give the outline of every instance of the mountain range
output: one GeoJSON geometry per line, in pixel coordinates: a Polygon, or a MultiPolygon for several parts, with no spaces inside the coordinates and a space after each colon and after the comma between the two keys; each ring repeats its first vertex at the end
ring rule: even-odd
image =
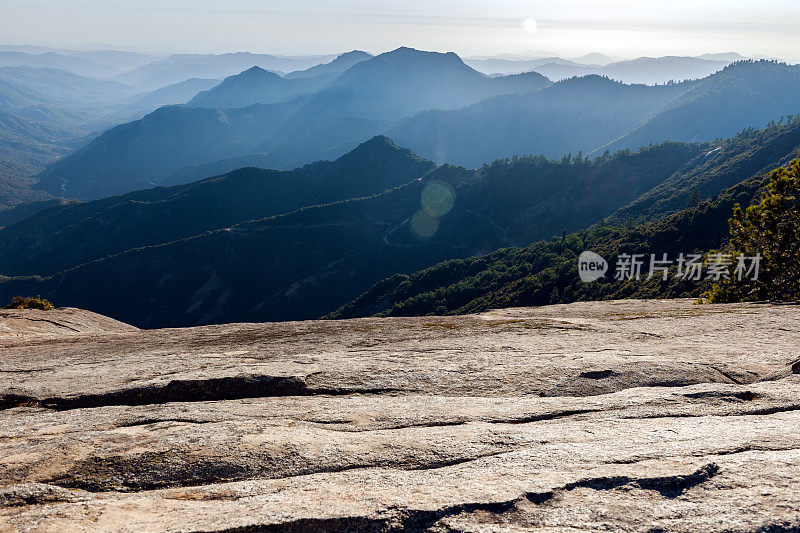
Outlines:
{"type": "Polygon", "coordinates": [[[111,79],[129,83],[141,91],[153,90],[168,85],[180,82],[190,78],[225,78],[255,66],[278,73],[282,73],[305,69],[335,59],[336,55],[308,56],[279,56],[267,54],[255,54],[244,52],[221,54],[175,54],[163,59],[148,63],[138,68],[118,74],[111,79]]]}
{"type": "Polygon", "coordinates": [[[355,51],[325,65],[318,76],[305,77],[309,72],[286,78],[255,67],[229,78],[213,88],[195,96],[184,109],[160,109],[138,121],[115,127],[93,140],[89,145],[51,165],[40,177],[39,188],[53,195],[89,199],[127,192],[153,184],[177,184],[181,178],[197,179],[205,176],[192,171],[210,166],[216,173],[232,170],[243,160],[269,168],[290,169],[315,160],[334,159],[376,134],[384,134],[427,158],[474,168],[494,159],[532,152],[558,158],[569,153],[598,153],[638,147],[669,140],[706,141],[729,136],[746,127],[763,128],[769,120],[796,112],[800,67],[765,61],[736,63],[704,79],[655,86],[626,84],[593,75],[553,83],[536,73],[489,78],[466,65],[458,56],[402,48],[374,57],[355,51]]]}
{"type": "Polygon", "coordinates": [[[634,149],[667,140],[693,142],[728,137],[747,127],[763,128],[773,119],[798,113],[797,101],[800,97],[800,67],[765,61],[736,63],[709,77],[699,80],[658,86],[628,85],[596,76],[564,80],[533,94],[501,96],[457,110],[424,112],[388,130],[387,135],[425,157],[467,166],[475,166],[498,157],[509,157],[514,154],[540,153],[553,157],[579,152],[597,154],[607,150],[634,149]]]}
{"type": "MultiPolygon", "coordinates": [[[[135,53],[112,51],[85,52],[6,47],[2,52],[39,65],[47,57],[48,63],[66,68],[74,58],[102,63],[114,69],[140,65],[112,77],[120,81],[97,80],[58,70],[26,66],[6,67],[0,81],[0,109],[29,124],[26,129],[46,131],[51,140],[41,147],[39,139],[29,139],[7,149],[8,174],[24,181],[55,159],[84,144],[111,125],[140,117],[160,106],[188,103],[190,107],[240,109],[254,104],[285,104],[288,116],[281,123],[260,129],[269,133],[256,140],[248,135],[258,127],[230,128],[227,145],[208,152],[219,159],[188,157],[178,149],[173,160],[159,169],[144,161],[140,166],[126,152],[140,145],[158,144],[166,136],[201,138],[203,131],[218,131],[214,123],[189,133],[170,123],[168,113],[146,119],[153,139],[125,138],[112,130],[91,149],[94,169],[85,167],[83,154],[68,155],[39,177],[40,189],[51,195],[90,198],[130,191],[151,184],[174,184],[183,175],[209,164],[223,171],[234,169],[221,161],[244,158],[265,167],[287,169],[312,161],[338,157],[375,134],[386,134],[431,159],[475,166],[495,158],[524,153],[541,153],[556,157],[573,151],[593,152],[607,145],[610,151],[668,139],[705,140],[733,134],[740,127],[760,127],[780,113],[757,104],[737,111],[740,116],[691,134],[674,137],[644,127],[628,140],[625,135],[645,124],[639,97],[620,118],[628,132],[602,118],[604,106],[615,103],[596,98],[599,108],[584,116],[588,123],[573,126],[569,105],[560,105],[558,93],[563,90],[565,103],[572,99],[571,90],[559,85],[547,94],[556,104],[551,115],[562,125],[552,138],[535,130],[544,104],[525,96],[549,85],[549,81],[537,73],[488,77],[470,68],[454,54],[432,54],[404,48],[375,57],[358,50],[337,56],[303,58],[248,54],[176,55],[161,59],[135,53]],[[511,135],[483,136],[483,118],[479,127],[464,117],[497,112],[511,114],[521,126],[511,135]],[[96,168],[103,168],[130,183],[108,184],[92,196],[79,182],[97,183],[96,168]],[[179,81],[142,94],[140,81],[163,71],[179,81]],[[235,72],[218,84],[215,77],[183,79],[188,73],[221,72],[218,68],[235,72]],[[282,76],[268,69],[308,66],[282,76]],[[604,121],[595,133],[591,118],[604,121]],[[458,108],[472,105],[485,106],[460,112],[458,108]]],[[[714,88],[718,74],[701,82],[709,98],[718,96],[723,102],[733,100],[725,94],[736,87],[714,88]]],[[[547,58],[533,60],[583,67],[593,56],[572,61],[547,58]]],[[[653,58],[661,72],[687,58],[653,58]]],[[[736,55],[692,58],[692,62],[729,61],[736,55]]],[[[652,57],[625,63],[644,72],[652,57]]],[[[204,117],[216,120],[200,110],[192,123],[199,126],[204,117]]],[[[170,157],[153,147],[154,158],[166,162],[170,157]]],[[[653,100],[672,91],[653,88],[653,100]]],[[[254,109],[253,121],[263,120],[263,114],[254,109]]],[[[485,58],[478,61],[514,61],[502,58],[485,58]]],[[[754,70],[748,76],[756,78],[762,75],[754,70]]],[[[243,114],[224,111],[219,116],[243,114]]],[[[137,131],[129,126],[119,126],[126,131],[137,131]]],[[[625,62],[611,62],[606,69],[625,62]]],[[[191,173],[192,180],[205,176],[191,173]]]]}
{"type": "MultiPolygon", "coordinates": [[[[257,104],[243,108],[161,108],[140,120],[115,127],[96,138],[84,148],[57,162],[40,176],[40,188],[53,194],[81,198],[97,198],[160,183],[172,173],[188,165],[198,165],[255,153],[268,154],[261,161],[270,168],[289,169],[315,160],[336,158],[405,117],[430,108],[456,108],[494,95],[534,91],[550,83],[547,79],[535,73],[491,79],[466,66],[456,55],[423,52],[402,48],[355,64],[315,93],[272,104],[257,104]]],[[[241,89],[242,82],[254,79],[254,85],[262,86],[265,72],[253,69],[242,75],[226,80],[241,95],[249,92],[241,89]]],[[[294,78],[278,82],[312,82],[317,78],[294,78]]],[[[213,88],[209,95],[220,95],[224,81],[219,90],[213,88]]]]}
{"type": "Polygon", "coordinates": [[[137,94],[121,103],[120,109],[123,113],[127,112],[131,113],[148,114],[154,110],[164,106],[186,104],[197,95],[218,85],[223,80],[217,79],[191,78],[184,81],[173,84],[142,94],[137,94]]]}
{"type": "Polygon", "coordinates": [[[666,56],[662,57],[642,57],[630,60],[613,61],[599,54],[585,56],[576,60],[570,60],[557,57],[546,57],[531,59],[515,59],[493,58],[467,59],[466,63],[478,70],[487,74],[511,74],[535,71],[555,81],[577,76],[596,75],[605,76],[624,83],[661,84],[671,81],[679,81],[706,77],[722,69],[730,63],[748,59],[738,54],[708,54],[697,57],[666,56]]]}
{"type": "Polygon", "coordinates": [[[0,51],[0,67],[17,67],[21,66],[39,68],[47,68],[67,71],[81,76],[101,79],[110,77],[120,71],[109,65],[100,63],[88,57],[80,56],[64,55],[52,52],[33,54],[15,51],[0,51]]]}
{"type": "Polygon", "coordinates": [[[188,106],[201,107],[245,107],[258,103],[273,103],[320,90],[334,78],[357,63],[372,58],[369,53],[354,51],[339,56],[331,62],[281,76],[256,66],[238,74],[227,78],[221,83],[208,90],[200,92],[188,102],[188,106]]]}
{"type": "MultiPolygon", "coordinates": [[[[290,173],[245,169],[190,185],[144,191],[90,203],[55,207],[0,231],[2,272],[46,275],[42,278],[7,278],[0,285],[0,296],[22,293],[42,294],[64,305],[88,307],[138,325],[151,327],[247,320],[286,320],[317,317],[347,305],[376,282],[397,291],[394,274],[407,275],[445,260],[460,259],[489,268],[491,260],[465,259],[509,246],[519,246],[600,223],[601,228],[616,216],[630,218],[641,198],[671,194],[677,198],[662,214],[686,207],[686,190],[697,189],[696,199],[705,210],[730,183],[741,183],[780,163],[800,149],[800,119],[750,131],[712,145],[671,142],[591,159],[575,157],[551,160],[541,156],[500,160],[474,171],[447,165],[437,167],[379,136],[337,162],[320,164],[325,172],[315,170],[316,164],[290,173]],[[438,201],[447,195],[454,203],[450,212],[430,215],[425,198],[433,190],[438,201]],[[380,166],[393,153],[395,175],[380,166]],[[330,184],[328,195],[308,183],[330,184]],[[378,176],[396,176],[373,184],[378,176]]],[[[713,231],[701,237],[718,245],[727,215],[720,206],[713,231]]],[[[359,309],[390,310],[362,299],[359,309]]],[[[553,254],[548,240],[530,249],[553,254]]],[[[670,231],[684,231],[672,225],[670,231]]]]}
{"type": "Polygon", "coordinates": [[[732,203],[755,200],[770,169],[785,163],[800,151],[800,67],[772,61],[738,61],[730,54],[693,58],[643,58],[625,63],[594,55],[578,59],[474,58],[484,65],[539,61],[537,68],[577,69],[578,77],[551,74],[556,82],[535,71],[511,75],[486,75],[451,53],[423,52],[405,47],[375,56],[357,50],[337,56],[296,58],[241,54],[171,56],[164,59],[107,52],[89,54],[0,48],[0,55],[72,68],[92,62],[106,67],[106,75],[84,76],[59,68],[23,65],[0,67],[0,273],[0,298],[38,293],[63,305],[90,308],[145,328],[239,321],[446,313],[607,297],[694,296],[703,288],[696,283],[580,284],[572,271],[577,253],[589,246],[610,258],[626,250],[690,251],[723,246],[732,203]],[[657,84],[624,83],[617,78],[721,67],[697,79],[657,84]]]}

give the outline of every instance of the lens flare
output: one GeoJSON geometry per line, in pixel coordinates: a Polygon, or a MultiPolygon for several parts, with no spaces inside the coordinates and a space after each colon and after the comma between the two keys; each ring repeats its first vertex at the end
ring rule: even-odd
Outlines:
{"type": "Polygon", "coordinates": [[[419,240],[430,240],[436,233],[439,226],[439,222],[438,218],[430,215],[424,211],[421,210],[413,215],[410,226],[412,234],[419,240]]]}
{"type": "Polygon", "coordinates": [[[455,201],[455,192],[452,186],[446,182],[440,181],[434,181],[427,185],[422,193],[421,202],[423,210],[432,217],[441,217],[447,214],[453,208],[455,201]]]}

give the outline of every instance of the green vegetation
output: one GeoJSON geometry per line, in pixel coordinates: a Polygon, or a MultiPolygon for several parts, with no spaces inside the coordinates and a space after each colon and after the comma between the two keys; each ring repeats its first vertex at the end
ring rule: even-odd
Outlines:
{"type": "Polygon", "coordinates": [[[22,297],[18,296],[13,298],[7,309],[35,309],[47,311],[54,310],[55,308],[51,302],[38,296],[36,297],[22,297]]]}
{"type": "MultiPolygon", "coordinates": [[[[790,117],[761,130],[746,129],[731,139],[715,141],[716,148],[705,150],[678,171],[629,204],[593,226],[567,236],[538,242],[524,248],[507,248],[481,257],[451,260],[410,275],[397,275],[379,282],[359,297],[328,316],[335,319],[376,314],[406,316],[434,314],[458,314],[494,308],[612,298],[697,297],[710,289],[710,282],[677,280],[671,275],[668,280],[619,281],[607,278],[591,284],[580,283],[575,269],[578,255],[584,250],[593,250],[608,260],[612,268],[619,253],[668,253],[672,259],[681,253],[701,253],[724,246],[730,237],[728,220],[735,204],[750,205],[769,181],[768,172],[794,156],[800,147],[800,118],[790,117]]],[[[553,210],[570,210],[566,204],[553,204],[553,210]]],[[[592,186],[611,183],[606,177],[601,177],[592,186]]],[[[538,213],[537,224],[546,225],[547,218],[538,213]]],[[[586,205],[577,197],[572,197],[576,205],[586,205]]],[[[592,221],[582,220],[588,227],[592,221]]],[[[517,211],[511,208],[509,216],[517,211]]]]}
{"type": "Polygon", "coordinates": [[[627,227],[598,225],[566,236],[538,242],[524,248],[506,248],[481,257],[447,261],[408,276],[398,275],[378,283],[358,298],[334,312],[327,318],[343,318],[372,315],[389,316],[404,316],[462,314],[496,308],[543,305],[588,300],[631,298],[696,297],[710,288],[709,282],[677,279],[672,275],[665,281],[658,277],[648,280],[615,280],[613,274],[593,283],[584,283],[579,280],[576,269],[578,255],[584,250],[593,250],[614,265],[619,253],[639,254],[666,253],[673,258],[682,253],[701,253],[721,245],[727,238],[727,219],[735,204],[749,204],[766,184],[767,178],[756,175],[696,206],[652,222],[627,227]]]}
{"type": "Polygon", "coordinates": [[[657,219],[685,208],[697,206],[701,201],[712,197],[722,190],[740,183],[744,177],[767,174],[773,169],[785,163],[796,155],[800,141],[800,116],[785,116],[763,129],[747,128],[730,138],[714,140],[712,149],[700,155],[694,162],[645,193],[607,219],[607,224],[621,224],[630,221],[640,223],[657,219]]]}
{"type": "Polygon", "coordinates": [[[750,206],[744,211],[738,203],[734,206],[733,217],[729,220],[731,239],[726,252],[735,257],[741,255],[752,257],[758,255],[762,257],[758,279],[734,276],[715,285],[708,294],[710,302],[723,302],[757,300],[800,300],[800,199],[800,159],[795,159],[786,167],[780,167],[772,172],[767,190],[763,192],[760,203],[750,206]]]}

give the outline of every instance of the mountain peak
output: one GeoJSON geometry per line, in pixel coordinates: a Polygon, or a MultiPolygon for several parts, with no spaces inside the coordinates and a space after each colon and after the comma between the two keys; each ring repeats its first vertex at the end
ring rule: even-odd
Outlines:
{"type": "Polygon", "coordinates": [[[341,54],[329,64],[358,60],[364,60],[369,59],[373,57],[372,55],[366,52],[359,50],[352,50],[354,51],[346,52],[341,54]]]}
{"type": "Polygon", "coordinates": [[[456,59],[460,62],[462,62],[460,57],[453,52],[441,52],[420,50],[406,46],[402,46],[392,51],[383,53],[375,57],[416,57],[439,58],[456,59]]]}
{"type": "Polygon", "coordinates": [[[397,146],[391,139],[384,135],[377,135],[363,142],[342,157],[345,158],[360,158],[376,154],[380,155],[398,151],[406,151],[410,153],[411,151],[397,146]]]}
{"type": "Polygon", "coordinates": [[[265,77],[276,77],[280,78],[280,76],[274,72],[264,69],[258,66],[255,66],[243,71],[239,74],[231,76],[228,78],[245,77],[251,77],[256,76],[265,77]]]}
{"type": "Polygon", "coordinates": [[[364,69],[387,68],[398,70],[415,70],[422,69],[427,72],[436,71],[437,75],[443,75],[447,72],[457,72],[468,73],[482,77],[482,75],[464,63],[458,55],[453,52],[441,53],[443,52],[424,51],[404,46],[377,56],[367,61],[361,62],[358,66],[364,69]]]}

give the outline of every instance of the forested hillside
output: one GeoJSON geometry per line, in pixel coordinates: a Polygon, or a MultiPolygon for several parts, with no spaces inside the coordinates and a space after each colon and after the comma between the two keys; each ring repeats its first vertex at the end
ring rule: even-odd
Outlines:
{"type": "MultiPolygon", "coordinates": [[[[48,244],[46,225],[42,227],[42,247],[26,247],[22,230],[27,221],[7,228],[8,235],[20,235],[4,255],[18,274],[32,274],[39,260],[50,269],[47,249],[63,251],[52,255],[64,265],[77,262],[76,254],[100,259],[66,269],[42,279],[10,278],[0,285],[1,293],[38,293],[63,305],[88,307],[135,324],[151,327],[246,320],[286,320],[319,317],[357,297],[373,284],[395,273],[412,273],[445,260],[486,254],[505,246],[525,244],[597,223],[677,173],[704,162],[714,147],[696,144],[666,143],[634,152],[626,151],[592,160],[576,156],[555,161],[539,156],[501,160],[475,170],[443,165],[404,185],[368,197],[306,207],[287,214],[227,226],[195,236],[102,257],[108,242],[127,243],[126,223],[141,223],[146,236],[169,234],[171,226],[182,227],[180,218],[171,221],[152,211],[153,207],[125,201],[108,209],[109,218],[90,216],[74,227],[92,229],[86,242],[97,246],[61,246],[54,240],[48,244]],[[118,228],[114,241],[105,240],[103,236],[113,231],[98,223],[105,221],[118,228]],[[117,302],[132,290],[137,286],[137,298],[121,306],[117,302]],[[150,218],[162,222],[160,228],[144,222],[150,218]]],[[[197,184],[199,192],[210,186],[215,198],[236,184],[241,172],[197,184]]],[[[80,213],[82,209],[92,209],[92,203],[60,210],[64,213],[80,213]]],[[[158,207],[180,206],[182,193],[158,207]]],[[[257,205],[268,191],[251,196],[257,205]]],[[[365,162],[379,168],[378,160],[365,162]]]]}

